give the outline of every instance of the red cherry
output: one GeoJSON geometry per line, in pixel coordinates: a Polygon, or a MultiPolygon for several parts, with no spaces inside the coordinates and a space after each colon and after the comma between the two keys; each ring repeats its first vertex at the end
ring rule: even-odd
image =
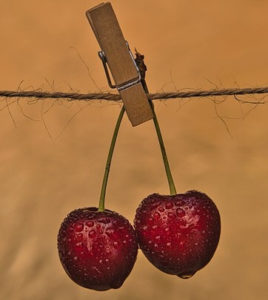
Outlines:
{"type": "Polygon", "coordinates": [[[136,260],[137,252],[137,243],[134,229],[130,224],[127,219],[115,212],[107,210],[100,212],[95,208],[91,208],[78,209],[71,212],[65,219],[61,225],[58,235],[58,249],[60,260],[66,272],[73,281],[86,288],[102,291],[112,288],[116,289],[120,287],[130,273],[136,260]]]}
{"type": "Polygon", "coordinates": [[[137,210],[134,224],[140,248],[151,263],[160,270],[169,274],[173,274],[183,278],[189,278],[197,271],[204,267],[211,259],[217,247],[220,235],[220,216],[217,208],[213,201],[205,194],[197,191],[190,191],[184,194],[166,195],[152,194],[143,200],[137,210]]]}

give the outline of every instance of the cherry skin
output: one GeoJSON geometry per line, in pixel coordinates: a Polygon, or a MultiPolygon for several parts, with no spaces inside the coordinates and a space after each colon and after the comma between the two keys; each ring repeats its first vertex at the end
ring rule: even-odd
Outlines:
{"type": "Polygon", "coordinates": [[[73,281],[83,287],[100,291],[119,288],[130,273],[136,260],[138,246],[134,229],[127,219],[115,212],[108,210],[101,212],[97,211],[97,208],[89,207],[72,211],[65,219],[61,225],[58,235],[58,249],[60,260],[66,272],[73,281]]]}
{"type": "Polygon", "coordinates": [[[190,191],[184,194],[166,195],[152,194],[143,200],[137,210],[134,223],[139,245],[144,254],[153,265],[165,273],[176,275],[184,279],[189,278],[197,271],[204,267],[211,259],[217,247],[219,240],[221,227],[220,216],[217,208],[213,201],[205,194],[197,191],[190,191]]]}

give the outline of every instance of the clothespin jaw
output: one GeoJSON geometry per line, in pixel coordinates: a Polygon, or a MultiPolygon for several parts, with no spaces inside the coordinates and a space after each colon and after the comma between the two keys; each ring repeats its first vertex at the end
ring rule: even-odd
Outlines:
{"type": "Polygon", "coordinates": [[[116,87],[120,94],[129,119],[132,125],[135,126],[140,124],[153,118],[153,114],[146,94],[141,83],[141,76],[138,68],[135,62],[134,58],[124,37],[110,2],[106,2],[92,8],[85,13],[87,17],[101,49],[99,56],[102,61],[108,81],[110,87],[116,87]],[[113,85],[109,75],[107,64],[114,80],[115,84],[113,85]]]}

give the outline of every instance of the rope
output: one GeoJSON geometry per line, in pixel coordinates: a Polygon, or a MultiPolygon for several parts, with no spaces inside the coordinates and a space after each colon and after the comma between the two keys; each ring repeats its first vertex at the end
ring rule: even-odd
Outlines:
{"type": "MultiPolygon", "coordinates": [[[[69,101],[78,100],[98,100],[119,101],[121,98],[119,94],[105,93],[75,93],[53,92],[29,91],[0,91],[0,97],[15,98],[13,97],[26,98],[37,98],[41,99],[45,98],[64,99],[69,99],[69,101]]],[[[189,98],[200,97],[223,96],[227,96],[234,95],[232,96],[243,95],[260,94],[264,94],[268,93],[268,87],[261,87],[257,88],[230,89],[208,90],[203,90],[193,91],[179,92],[159,93],[149,94],[149,98],[152,100],[162,99],[164,100],[178,98],[189,98]]],[[[257,102],[261,104],[266,102],[257,102]]]]}

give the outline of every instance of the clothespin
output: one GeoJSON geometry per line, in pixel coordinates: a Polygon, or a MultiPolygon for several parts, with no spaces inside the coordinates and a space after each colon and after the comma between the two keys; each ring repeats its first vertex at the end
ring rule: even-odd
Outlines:
{"type": "Polygon", "coordinates": [[[102,61],[110,88],[117,88],[120,94],[127,114],[132,126],[138,125],[153,118],[152,110],[145,92],[141,83],[141,76],[138,68],[136,64],[132,53],[124,37],[110,2],[106,2],[92,8],[85,13],[87,17],[101,49],[99,52],[99,56],[102,61]],[[107,66],[108,65],[115,83],[115,85],[112,84],[107,66]]]}

